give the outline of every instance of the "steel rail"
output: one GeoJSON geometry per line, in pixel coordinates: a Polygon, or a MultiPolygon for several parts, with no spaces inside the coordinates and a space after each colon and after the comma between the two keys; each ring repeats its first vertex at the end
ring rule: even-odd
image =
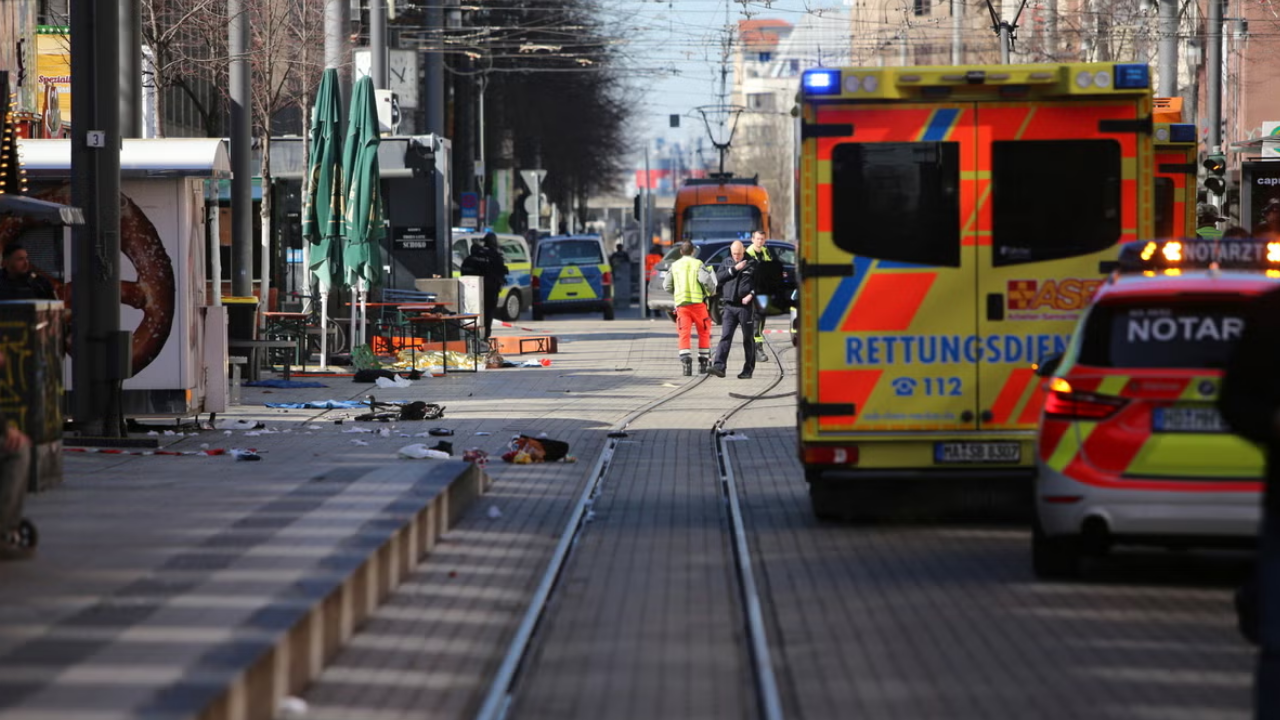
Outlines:
{"type": "MultiPolygon", "coordinates": [[[[549,563],[484,698],[474,720],[504,720],[511,705],[513,685],[577,540],[584,527],[588,509],[592,504],[611,466],[615,449],[630,424],[643,415],[701,385],[710,375],[700,375],[697,379],[640,407],[612,426],[605,445],[565,525],[549,563]]],[[[785,378],[777,352],[766,344],[775,359],[778,375],[762,392],[747,398],[718,418],[713,428],[722,489],[729,497],[735,561],[757,683],[757,694],[764,720],[782,720],[780,698],[770,656],[758,591],[754,578],[735,482],[721,440],[723,423],[750,403],[763,398],[785,378]]]]}
{"type": "Polygon", "coordinates": [[[476,716],[476,720],[500,720],[506,716],[511,700],[510,690],[547,606],[578,537],[583,529],[588,507],[592,504],[604,477],[608,472],[619,437],[632,422],[654,408],[679,396],[698,386],[709,376],[701,375],[697,379],[666,395],[656,399],[629,414],[611,428],[605,446],[576,502],[547,567],[476,716]]]}

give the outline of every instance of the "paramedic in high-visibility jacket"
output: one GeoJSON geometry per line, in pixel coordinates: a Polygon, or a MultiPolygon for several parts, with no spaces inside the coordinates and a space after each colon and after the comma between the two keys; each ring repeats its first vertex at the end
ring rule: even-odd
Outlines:
{"type": "Polygon", "coordinates": [[[737,377],[742,380],[752,378],[756,359],[754,339],[754,311],[752,305],[756,299],[754,281],[755,262],[747,257],[741,241],[734,241],[730,247],[730,257],[725,258],[716,272],[722,308],[722,331],[716,354],[709,373],[718,377],[725,377],[725,368],[735,332],[740,325],[743,331],[744,369],[737,377]]]}
{"type": "Polygon", "coordinates": [[[699,373],[708,372],[711,336],[711,319],[706,306],[707,293],[702,280],[705,265],[696,256],[696,249],[692,242],[686,241],[679,246],[680,258],[671,264],[663,281],[663,288],[672,293],[675,305],[678,336],[678,352],[684,376],[692,376],[691,338],[692,330],[696,329],[698,340],[698,355],[699,373]]]}
{"type": "Polygon", "coordinates": [[[751,237],[751,245],[745,249],[747,256],[756,262],[755,278],[757,298],[753,303],[755,328],[754,337],[756,360],[760,362],[768,362],[768,356],[763,347],[763,339],[765,320],[765,305],[768,301],[768,296],[779,289],[775,286],[780,284],[781,264],[766,246],[767,235],[763,230],[755,230],[751,237]]]}

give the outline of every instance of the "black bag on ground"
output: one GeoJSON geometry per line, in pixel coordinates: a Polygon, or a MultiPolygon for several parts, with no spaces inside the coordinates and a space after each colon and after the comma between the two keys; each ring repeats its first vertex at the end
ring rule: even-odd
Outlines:
{"type": "Polygon", "coordinates": [[[544,451],[544,460],[547,462],[552,462],[560,460],[567,456],[570,448],[568,443],[548,438],[536,438],[524,435],[519,437],[535,441],[541,445],[544,451]]]}
{"type": "Polygon", "coordinates": [[[380,377],[391,379],[395,379],[397,377],[395,373],[389,370],[375,369],[360,369],[353,375],[353,382],[360,383],[374,383],[380,377]]]}
{"type": "Polygon", "coordinates": [[[414,420],[437,419],[443,415],[444,407],[433,403],[427,403],[423,401],[414,401],[401,406],[400,411],[399,419],[407,421],[414,420]]]}

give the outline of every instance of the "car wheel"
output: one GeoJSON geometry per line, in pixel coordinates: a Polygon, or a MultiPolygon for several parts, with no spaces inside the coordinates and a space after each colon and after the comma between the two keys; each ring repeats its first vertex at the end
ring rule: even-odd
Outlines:
{"type": "Polygon", "coordinates": [[[504,320],[511,322],[517,321],[522,310],[522,302],[519,292],[513,290],[507,294],[502,306],[504,320]]]}
{"type": "Polygon", "coordinates": [[[1081,575],[1081,552],[1077,538],[1068,536],[1064,537],[1051,537],[1046,535],[1037,514],[1033,517],[1032,550],[1032,558],[1033,572],[1038,578],[1050,580],[1059,579],[1075,579],[1081,575]]]}
{"type": "Polygon", "coordinates": [[[603,315],[603,319],[607,321],[612,321],[615,317],[615,311],[613,306],[611,303],[604,306],[603,315]]]}
{"type": "Polygon", "coordinates": [[[542,306],[534,305],[531,311],[533,321],[542,321],[545,315],[543,311],[541,307],[542,306]]]}
{"type": "Polygon", "coordinates": [[[722,322],[722,316],[721,301],[719,297],[714,297],[707,303],[707,309],[712,321],[716,325],[720,325],[722,322]]]}

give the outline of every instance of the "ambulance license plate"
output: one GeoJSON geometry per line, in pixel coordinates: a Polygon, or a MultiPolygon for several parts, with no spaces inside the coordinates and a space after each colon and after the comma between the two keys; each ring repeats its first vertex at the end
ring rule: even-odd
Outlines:
{"type": "Polygon", "coordinates": [[[582,277],[562,277],[560,280],[561,283],[568,284],[580,283],[584,281],[582,277]]]}
{"type": "Polygon", "coordinates": [[[1202,407],[1186,407],[1154,408],[1152,416],[1152,429],[1157,432],[1208,433],[1226,433],[1231,431],[1215,407],[1208,406],[1202,407]]]}
{"type": "Polygon", "coordinates": [[[1019,462],[1021,455],[1021,444],[1017,442],[943,442],[935,444],[935,463],[979,463],[988,462],[1011,463],[1019,462]]]}

